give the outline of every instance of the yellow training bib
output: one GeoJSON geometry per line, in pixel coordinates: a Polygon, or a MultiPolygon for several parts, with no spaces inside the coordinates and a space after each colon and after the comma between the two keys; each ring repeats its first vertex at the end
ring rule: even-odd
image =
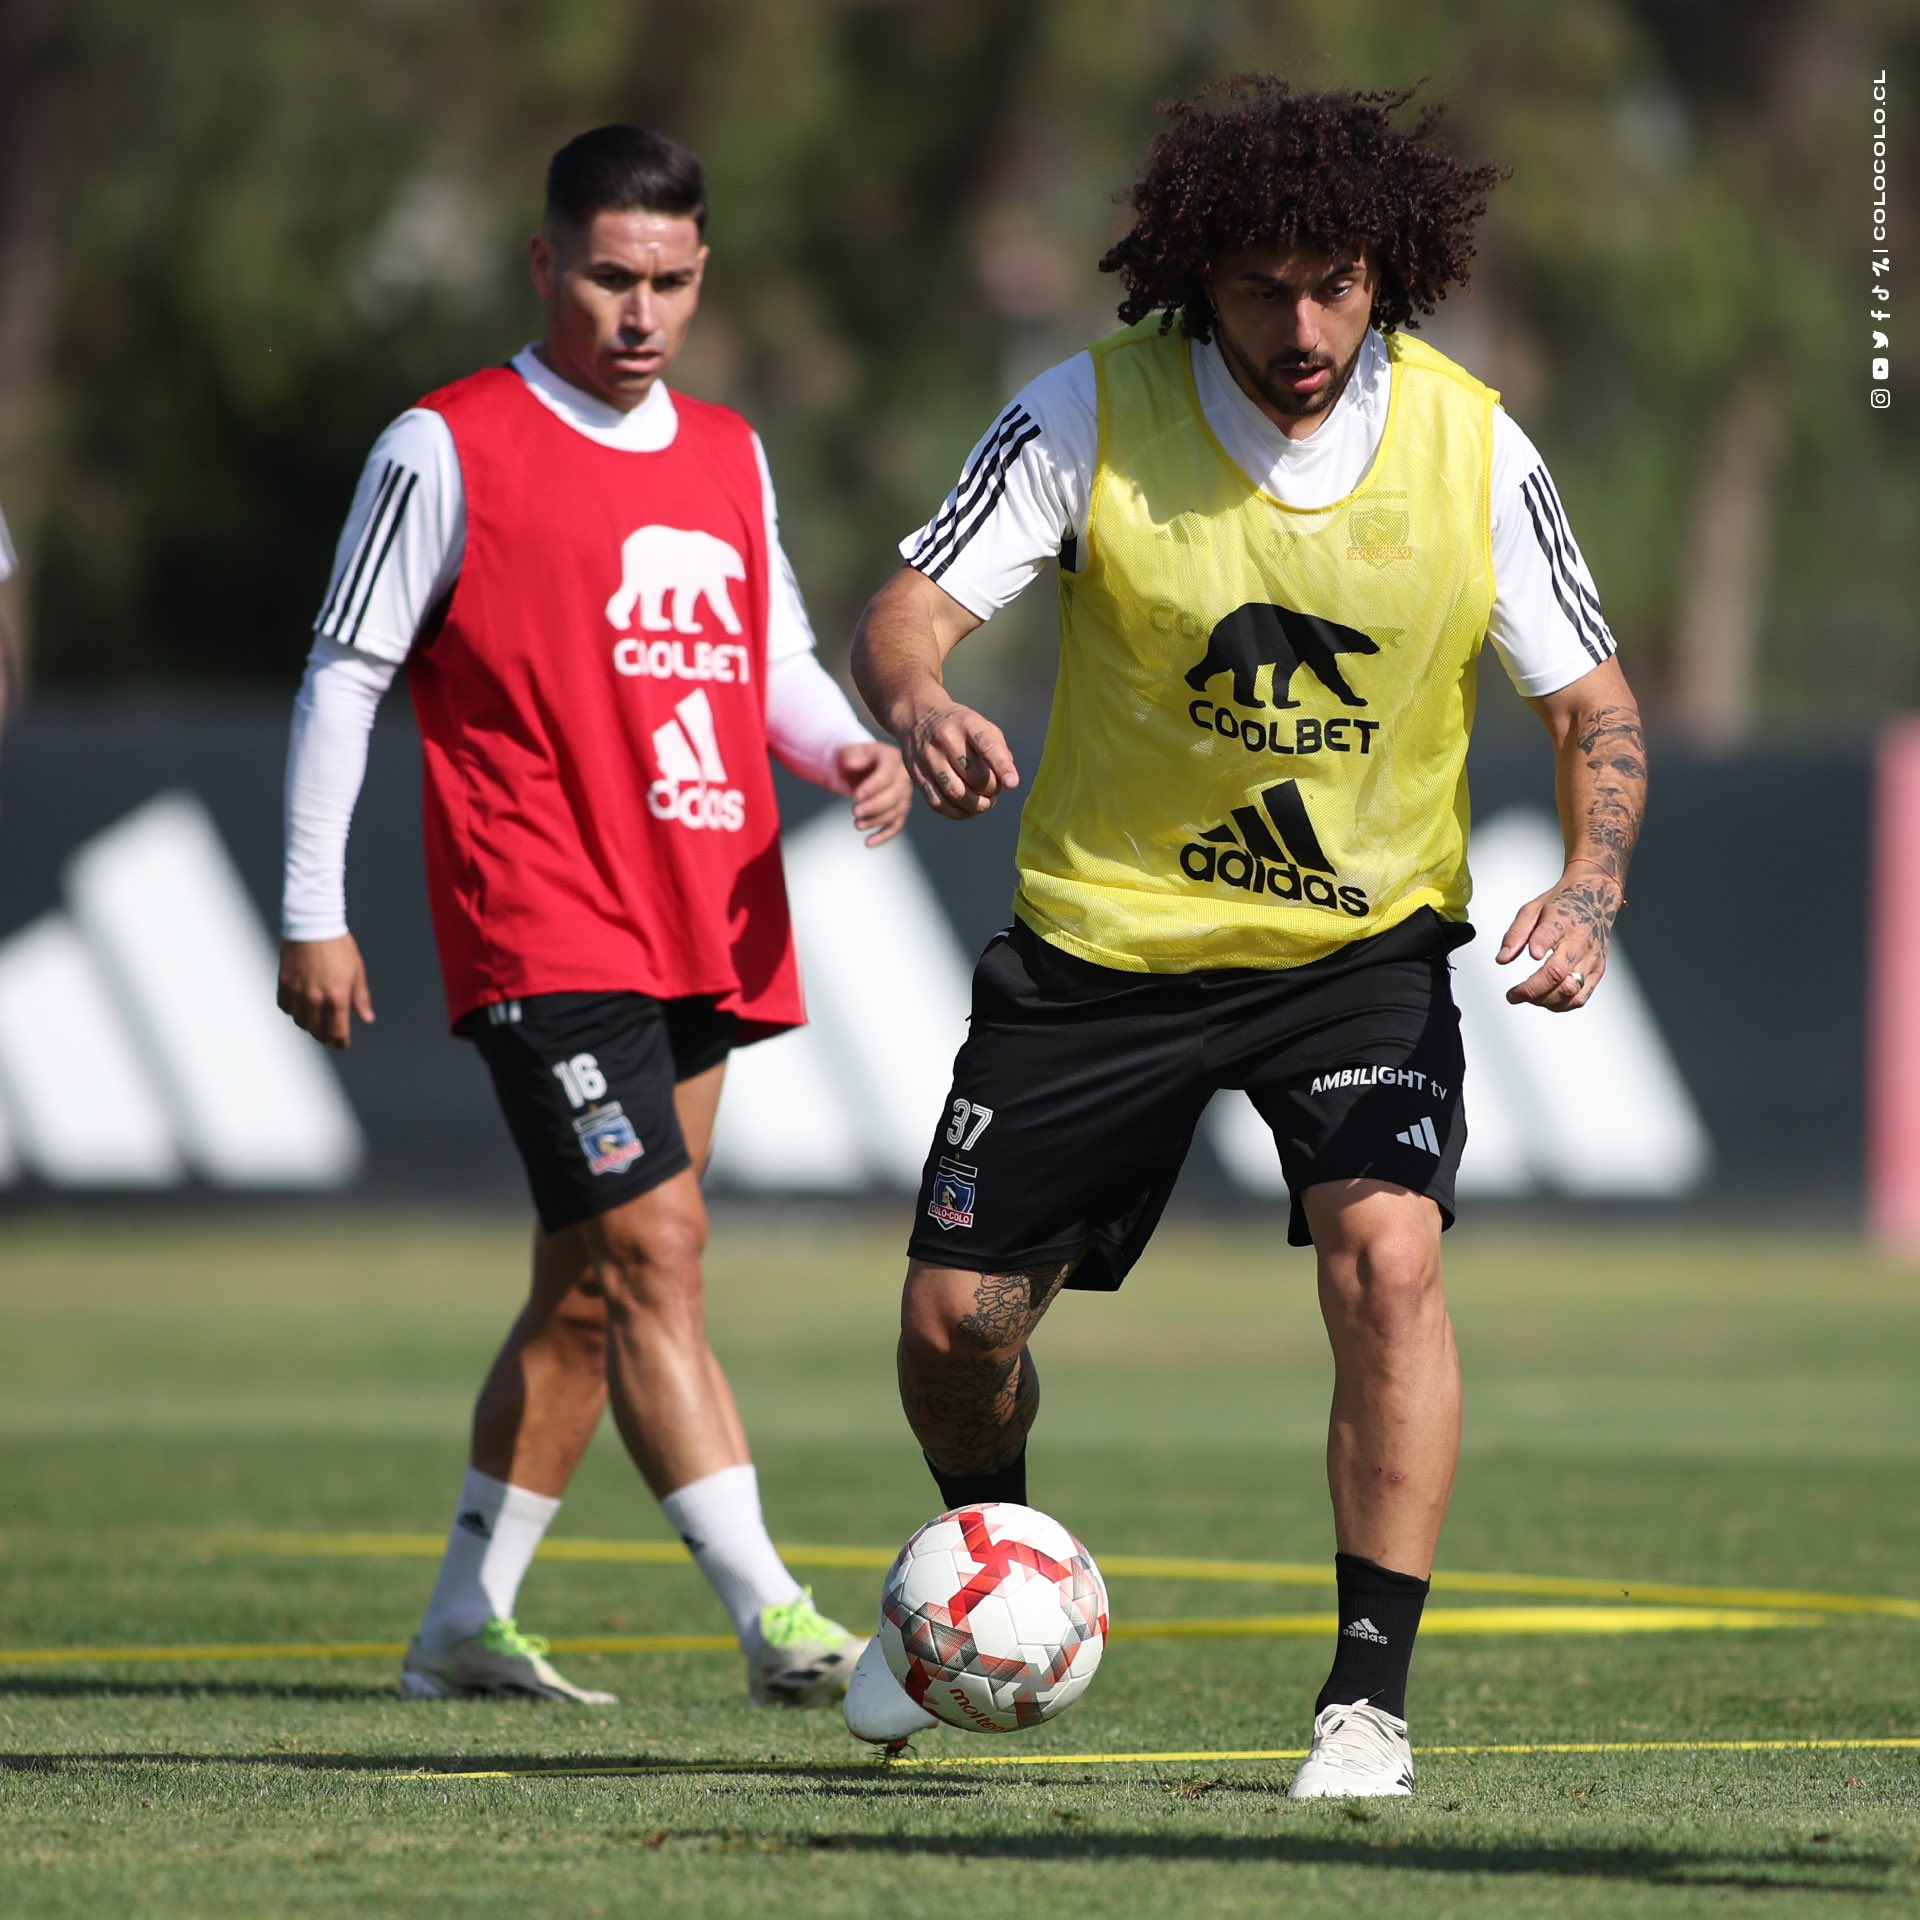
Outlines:
{"type": "Polygon", "coordinates": [[[1080,573],[1061,572],[1061,657],[1049,735],[1021,823],[1016,912],[1048,942],[1104,967],[1143,972],[1300,965],[1398,923],[1423,906],[1463,921],[1468,903],[1466,758],[1477,657],[1493,604],[1489,492],[1494,393],[1427,346],[1390,334],[1391,396],[1381,447],[1358,490],[1327,508],[1291,509],[1249,481],[1206,424],[1194,387],[1187,340],[1150,319],[1095,346],[1099,446],[1080,573]]]}

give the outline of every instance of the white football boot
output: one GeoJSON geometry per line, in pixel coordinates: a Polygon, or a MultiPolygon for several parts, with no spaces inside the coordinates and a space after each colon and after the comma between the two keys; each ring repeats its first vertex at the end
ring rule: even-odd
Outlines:
{"type": "Polygon", "coordinates": [[[938,1725],[937,1719],[915,1704],[895,1678],[885,1659],[878,1637],[870,1639],[855,1666],[845,1695],[844,1714],[849,1731],[857,1738],[896,1753],[904,1749],[910,1737],[938,1725]]]}
{"type": "Polygon", "coordinates": [[[1311,1749],[1289,1788],[1288,1798],[1409,1796],[1413,1790],[1414,1772],[1406,1722],[1364,1701],[1327,1706],[1315,1719],[1311,1749]]]}
{"type": "Polygon", "coordinates": [[[429,1699],[480,1696],[521,1696],[584,1705],[617,1705],[616,1694],[577,1687],[563,1678],[545,1658],[551,1647],[545,1637],[523,1634],[511,1619],[495,1618],[477,1635],[457,1641],[443,1649],[429,1650],[416,1638],[409,1647],[401,1671],[401,1689],[408,1698],[429,1699]]]}

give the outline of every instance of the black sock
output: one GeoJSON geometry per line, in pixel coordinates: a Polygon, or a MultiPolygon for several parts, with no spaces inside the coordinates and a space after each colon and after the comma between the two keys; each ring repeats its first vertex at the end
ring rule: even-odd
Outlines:
{"type": "Polygon", "coordinates": [[[1411,1658],[1429,1581],[1390,1570],[1360,1555],[1335,1554],[1340,1628],[1333,1667],[1314,1707],[1316,1715],[1330,1705],[1366,1701],[1399,1718],[1405,1718],[1405,1694],[1411,1658]]]}
{"type": "Polygon", "coordinates": [[[1026,1451],[1024,1443],[1019,1453],[1006,1465],[989,1471],[957,1474],[945,1474],[929,1460],[928,1465],[938,1485],[945,1511],[992,1501],[1027,1505],[1026,1478],[1026,1451]]]}

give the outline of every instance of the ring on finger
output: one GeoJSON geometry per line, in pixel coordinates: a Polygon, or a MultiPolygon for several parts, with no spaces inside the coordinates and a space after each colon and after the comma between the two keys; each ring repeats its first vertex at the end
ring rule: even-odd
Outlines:
{"type": "Polygon", "coordinates": [[[1586,983],[1586,976],[1581,971],[1574,969],[1569,972],[1567,979],[1577,988],[1583,988],[1586,983]]]}

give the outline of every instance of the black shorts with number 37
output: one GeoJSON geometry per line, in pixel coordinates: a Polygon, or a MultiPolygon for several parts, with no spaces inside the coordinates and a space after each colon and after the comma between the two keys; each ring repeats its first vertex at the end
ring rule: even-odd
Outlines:
{"type": "Polygon", "coordinates": [[[1009,1271],[1079,1259],[1070,1287],[1116,1289],[1155,1228],[1207,1103],[1220,1089],[1243,1088],[1271,1130],[1292,1198],[1289,1242],[1311,1244],[1301,1196],[1319,1182],[1363,1178],[1389,1181],[1430,1197],[1451,1225],[1455,1178],[1466,1135],[1461,1095],[1463,1053],[1446,955],[1472,934],[1425,912],[1322,961],[1290,970],[1218,969],[1181,974],[1126,973],[1096,966],[1051,947],[1020,922],[988,944],[974,974],[970,1031],[956,1058],[952,1086],[924,1169],[909,1252],[918,1261],[976,1271],[1009,1271]]]}

